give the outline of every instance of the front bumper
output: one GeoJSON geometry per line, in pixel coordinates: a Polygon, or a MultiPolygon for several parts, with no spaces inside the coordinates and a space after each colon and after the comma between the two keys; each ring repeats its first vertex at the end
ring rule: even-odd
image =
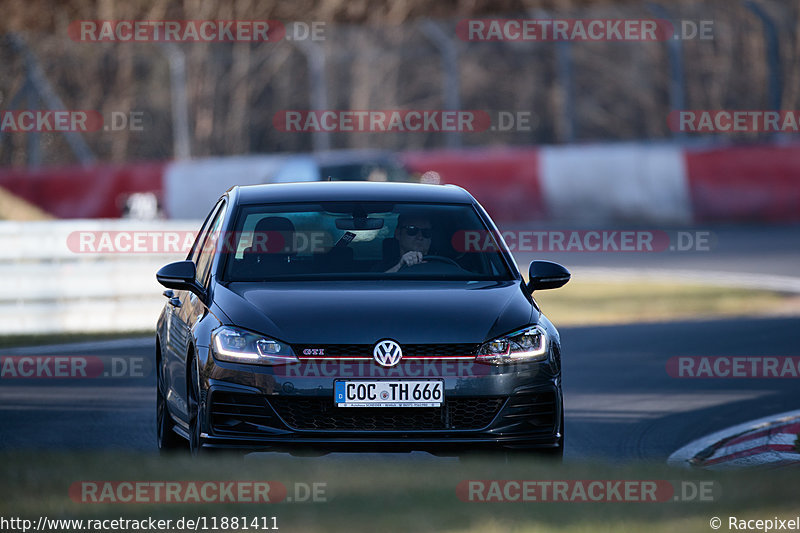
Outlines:
{"type": "Polygon", "coordinates": [[[479,365],[480,375],[426,375],[425,378],[443,379],[445,384],[444,406],[435,408],[405,407],[396,408],[356,407],[349,408],[335,407],[333,399],[333,382],[338,379],[359,379],[341,372],[331,375],[310,375],[297,368],[288,373],[285,367],[257,367],[211,360],[204,374],[201,406],[204,447],[286,451],[424,451],[439,453],[501,449],[538,449],[559,447],[563,441],[561,375],[546,362],[502,367],[479,365]]]}

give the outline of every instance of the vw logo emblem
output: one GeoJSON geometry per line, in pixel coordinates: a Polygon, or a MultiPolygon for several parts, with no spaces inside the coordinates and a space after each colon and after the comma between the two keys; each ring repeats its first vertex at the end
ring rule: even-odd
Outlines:
{"type": "Polygon", "coordinates": [[[386,339],[378,342],[375,346],[373,352],[373,357],[378,364],[385,367],[391,367],[396,365],[399,363],[402,356],[402,350],[397,342],[386,339]]]}

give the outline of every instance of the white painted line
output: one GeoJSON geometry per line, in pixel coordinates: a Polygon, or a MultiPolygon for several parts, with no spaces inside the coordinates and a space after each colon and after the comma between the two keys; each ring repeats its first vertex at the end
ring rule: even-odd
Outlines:
{"type": "MultiPolygon", "coordinates": [[[[138,337],[98,341],[89,341],[81,342],[21,347],[4,349],[0,350],[0,355],[44,355],[60,353],[67,351],[69,352],[84,351],[90,352],[106,350],[130,348],[150,348],[155,346],[155,339],[153,335],[146,337],[138,337]]],[[[42,334],[43,340],[46,340],[47,336],[42,334]]]]}
{"type": "Polygon", "coordinates": [[[723,440],[745,432],[764,428],[775,423],[787,422],[794,418],[800,418],[800,410],[795,410],[770,416],[747,422],[710,434],[687,444],[670,455],[667,461],[668,465],[692,468],[688,461],[707,448],[723,440]]]}

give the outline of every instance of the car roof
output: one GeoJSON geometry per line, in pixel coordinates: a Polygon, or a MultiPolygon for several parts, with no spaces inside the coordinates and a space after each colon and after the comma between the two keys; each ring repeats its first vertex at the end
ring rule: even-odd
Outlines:
{"type": "Polygon", "coordinates": [[[392,162],[400,163],[399,159],[394,152],[388,150],[370,149],[345,149],[343,150],[335,150],[312,153],[310,155],[318,164],[324,165],[363,164],[365,163],[392,162]]]}
{"type": "Polygon", "coordinates": [[[334,182],[302,182],[241,186],[232,187],[230,191],[231,197],[240,204],[337,201],[423,202],[472,204],[474,200],[472,196],[462,188],[452,185],[441,185],[389,182],[338,181],[334,182]]]}

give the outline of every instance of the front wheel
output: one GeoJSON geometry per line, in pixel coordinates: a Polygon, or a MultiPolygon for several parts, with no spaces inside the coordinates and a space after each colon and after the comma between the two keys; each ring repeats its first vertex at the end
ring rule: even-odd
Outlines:
{"type": "Polygon", "coordinates": [[[544,449],[538,451],[537,454],[544,459],[559,463],[563,462],[564,447],[565,439],[563,405],[562,405],[560,419],[560,429],[561,437],[557,447],[544,449]]]}
{"type": "Polygon", "coordinates": [[[203,446],[203,440],[201,436],[202,427],[201,420],[200,395],[199,374],[196,364],[192,360],[189,370],[191,378],[188,393],[189,421],[189,449],[192,456],[196,456],[201,453],[203,446]]]}
{"type": "Polygon", "coordinates": [[[548,448],[536,448],[531,450],[506,452],[505,456],[507,460],[520,456],[533,457],[547,461],[552,463],[559,464],[563,462],[564,447],[565,439],[563,405],[560,417],[560,432],[561,436],[556,446],[548,448]]]}
{"type": "Polygon", "coordinates": [[[167,453],[172,451],[185,449],[187,442],[174,432],[174,422],[168,410],[166,398],[166,380],[164,376],[164,371],[162,367],[163,357],[157,366],[156,430],[157,438],[157,445],[160,453],[167,453]]]}
{"type": "Polygon", "coordinates": [[[537,455],[545,460],[550,461],[557,463],[563,462],[564,445],[562,440],[557,447],[553,448],[542,449],[537,451],[537,455]]]}

